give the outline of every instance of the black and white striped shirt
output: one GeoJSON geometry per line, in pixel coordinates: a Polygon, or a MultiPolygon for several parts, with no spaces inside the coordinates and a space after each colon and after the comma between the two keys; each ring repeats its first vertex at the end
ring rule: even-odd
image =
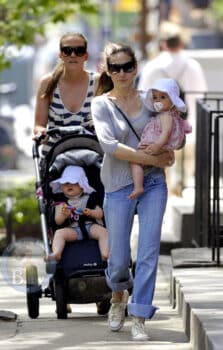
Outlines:
{"type": "MultiPolygon", "coordinates": [[[[53,96],[51,103],[49,107],[48,122],[48,129],[58,127],[80,125],[91,119],[91,101],[93,97],[94,93],[95,73],[91,72],[89,74],[89,82],[86,97],[79,111],[77,112],[70,112],[64,105],[61,98],[60,93],[58,85],[54,91],[53,96]]],[[[51,148],[59,139],[58,137],[50,137],[49,141],[43,145],[42,150],[42,155],[44,156],[48,153],[51,148]]]]}

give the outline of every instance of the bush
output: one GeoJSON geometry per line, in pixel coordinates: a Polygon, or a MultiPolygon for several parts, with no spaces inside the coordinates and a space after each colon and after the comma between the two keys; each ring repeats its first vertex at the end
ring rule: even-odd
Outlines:
{"type": "Polygon", "coordinates": [[[0,228],[5,228],[7,223],[6,202],[6,198],[11,196],[12,200],[12,229],[16,236],[18,235],[21,237],[28,235],[34,236],[39,235],[40,231],[39,226],[39,219],[38,202],[35,195],[35,184],[33,180],[22,185],[16,186],[9,189],[1,189],[0,196],[0,228]],[[33,230],[37,231],[39,232],[33,232],[33,230]]]}

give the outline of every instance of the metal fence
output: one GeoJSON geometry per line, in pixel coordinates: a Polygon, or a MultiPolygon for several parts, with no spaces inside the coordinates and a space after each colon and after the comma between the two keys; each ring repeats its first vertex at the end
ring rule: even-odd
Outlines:
{"type": "Polygon", "coordinates": [[[197,116],[196,139],[195,166],[195,208],[194,212],[195,218],[195,226],[194,241],[195,245],[202,247],[212,247],[212,260],[220,266],[220,248],[223,242],[223,212],[222,208],[223,200],[223,97],[211,97],[207,95],[206,97],[197,101],[197,116]]]}

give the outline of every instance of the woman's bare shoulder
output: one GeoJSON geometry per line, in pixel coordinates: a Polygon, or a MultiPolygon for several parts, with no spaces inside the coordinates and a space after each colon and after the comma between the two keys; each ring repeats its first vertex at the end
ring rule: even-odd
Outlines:
{"type": "Polygon", "coordinates": [[[46,89],[47,89],[48,85],[52,78],[52,73],[49,73],[45,75],[40,79],[38,90],[38,93],[40,96],[45,93],[46,89]]]}
{"type": "Polygon", "coordinates": [[[40,86],[42,87],[46,87],[52,79],[53,74],[51,72],[46,74],[40,79],[40,86]]]}

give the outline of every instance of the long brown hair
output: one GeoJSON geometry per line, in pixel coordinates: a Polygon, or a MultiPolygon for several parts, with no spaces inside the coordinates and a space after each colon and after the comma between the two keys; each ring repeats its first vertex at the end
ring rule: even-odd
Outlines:
{"type": "Polygon", "coordinates": [[[101,67],[101,73],[99,77],[97,88],[95,94],[96,95],[100,95],[109,91],[113,89],[113,83],[111,77],[107,74],[108,64],[110,61],[111,56],[116,54],[120,52],[122,52],[126,54],[131,58],[135,65],[136,66],[137,66],[137,62],[135,54],[133,50],[129,45],[123,44],[112,43],[108,43],[105,47],[102,55],[103,61],[101,67]]]}
{"type": "MultiPolygon", "coordinates": [[[[41,98],[46,98],[51,97],[64,70],[64,64],[61,60],[55,67],[52,73],[52,76],[47,85],[46,89],[42,95],[41,98]]],[[[77,32],[69,32],[65,34],[60,38],[59,47],[61,51],[62,43],[63,45],[63,40],[66,39],[71,36],[77,36],[83,39],[84,43],[84,47],[85,46],[87,50],[87,40],[85,36],[81,33],[77,32]]]]}

